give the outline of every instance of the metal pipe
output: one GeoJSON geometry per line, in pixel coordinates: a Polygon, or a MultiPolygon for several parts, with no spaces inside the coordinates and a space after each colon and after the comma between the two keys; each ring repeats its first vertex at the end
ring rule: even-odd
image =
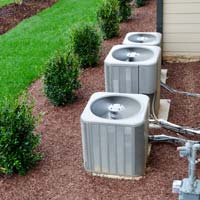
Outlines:
{"type": "Polygon", "coordinates": [[[193,184],[196,178],[195,174],[196,170],[196,159],[197,155],[196,155],[198,150],[200,149],[200,144],[196,144],[192,145],[192,155],[190,161],[190,165],[189,169],[190,167],[189,173],[189,177],[191,184],[193,184]]]}
{"type": "Polygon", "coordinates": [[[157,32],[162,33],[163,33],[163,0],[157,0],[157,32]]]}
{"type": "Polygon", "coordinates": [[[195,177],[196,170],[196,166],[197,152],[200,148],[200,144],[198,143],[193,143],[192,141],[188,141],[185,145],[184,147],[178,147],[177,149],[179,152],[181,157],[187,157],[189,164],[188,173],[188,177],[187,192],[191,194],[195,186],[196,176],[195,177]]]}

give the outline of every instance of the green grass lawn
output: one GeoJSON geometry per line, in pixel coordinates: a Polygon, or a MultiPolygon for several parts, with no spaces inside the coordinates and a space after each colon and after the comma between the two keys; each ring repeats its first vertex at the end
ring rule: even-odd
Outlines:
{"type": "Polygon", "coordinates": [[[12,3],[15,1],[13,0],[0,0],[0,7],[1,7],[7,4],[12,3]]]}
{"type": "Polygon", "coordinates": [[[66,42],[67,34],[73,25],[79,23],[88,22],[95,23],[96,19],[96,10],[101,0],[58,0],[60,1],[50,8],[29,19],[23,21],[15,28],[0,37],[0,104],[5,97],[9,97],[14,98],[30,85],[34,80],[40,77],[44,67],[44,64],[55,51],[66,46],[66,42]]]}

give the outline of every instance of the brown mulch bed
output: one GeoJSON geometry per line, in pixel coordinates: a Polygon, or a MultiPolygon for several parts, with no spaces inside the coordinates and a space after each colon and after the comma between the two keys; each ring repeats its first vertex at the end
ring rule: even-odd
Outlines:
{"type": "MultiPolygon", "coordinates": [[[[60,108],[52,106],[44,96],[42,90],[42,85],[41,80],[36,81],[30,88],[30,94],[35,98],[35,114],[42,112],[46,113],[37,128],[37,131],[42,133],[42,143],[40,149],[45,155],[43,160],[25,176],[15,175],[9,178],[5,176],[0,177],[0,200],[86,200],[90,199],[97,200],[108,200],[112,199],[121,200],[174,200],[178,199],[177,195],[172,194],[172,183],[174,179],[181,179],[187,176],[187,160],[179,157],[175,146],[166,144],[154,144],[149,158],[145,177],[138,181],[116,180],[98,177],[94,177],[86,173],[83,167],[80,124],[80,116],[91,94],[98,91],[104,91],[104,83],[103,60],[113,45],[121,43],[126,33],[132,31],[155,31],[155,11],[156,0],[150,0],[150,3],[145,7],[137,9],[132,20],[126,23],[121,23],[121,33],[120,37],[104,42],[102,50],[102,55],[100,63],[98,67],[87,69],[83,71],[81,77],[82,87],[78,92],[78,99],[76,103],[60,108]]],[[[162,89],[162,98],[170,98],[172,101],[169,120],[180,124],[192,126],[199,126],[200,112],[199,100],[194,98],[184,97],[180,95],[173,95],[162,89]]],[[[200,92],[200,70],[200,63],[176,64],[172,64],[164,63],[163,67],[169,69],[168,78],[168,84],[175,88],[195,92],[200,92]]],[[[173,134],[164,130],[157,130],[152,133],[162,133],[173,134]]]]}
{"type": "Polygon", "coordinates": [[[24,0],[22,4],[21,5],[14,3],[9,4],[4,6],[0,8],[0,35],[3,34],[14,27],[20,22],[24,19],[28,18],[49,7],[53,5],[58,0],[24,0]]]}

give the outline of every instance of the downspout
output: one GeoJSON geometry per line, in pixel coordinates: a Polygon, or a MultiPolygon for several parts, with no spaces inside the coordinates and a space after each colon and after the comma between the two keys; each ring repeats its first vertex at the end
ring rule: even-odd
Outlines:
{"type": "MultiPolygon", "coordinates": [[[[162,34],[163,36],[163,1],[165,0],[157,0],[157,17],[156,15],[157,20],[157,24],[156,31],[162,34]]],[[[161,64],[163,64],[163,38],[162,36],[161,49],[161,64]]]]}
{"type": "Polygon", "coordinates": [[[157,32],[162,33],[163,33],[163,0],[157,0],[157,32]]]}

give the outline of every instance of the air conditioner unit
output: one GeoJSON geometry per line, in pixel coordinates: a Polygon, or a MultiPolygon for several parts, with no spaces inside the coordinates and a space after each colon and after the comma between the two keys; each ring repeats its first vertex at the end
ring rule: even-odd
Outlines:
{"type": "Polygon", "coordinates": [[[160,46],[161,48],[162,34],[155,32],[129,32],[131,33],[127,33],[123,42],[123,44],[128,45],[133,45],[138,44],[148,46],[160,46]]]}
{"type": "Polygon", "coordinates": [[[161,51],[160,47],[155,46],[125,45],[115,45],[111,50],[107,56],[104,62],[105,82],[106,91],[109,92],[127,93],[136,94],[144,94],[148,95],[152,99],[155,94],[155,98],[156,96],[155,103],[155,109],[156,115],[159,111],[160,99],[160,82],[161,60],[161,51]]]}
{"type": "Polygon", "coordinates": [[[87,171],[90,172],[101,175],[110,175],[128,177],[140,176],[144,175],[147,157],[148,141],[148,128],[149,106],[149,98],[145,95],[99,92],[92,95],[85,108],[81,116],[81,126],[82,136],[83,152],[84,166],[87,171]]]}

